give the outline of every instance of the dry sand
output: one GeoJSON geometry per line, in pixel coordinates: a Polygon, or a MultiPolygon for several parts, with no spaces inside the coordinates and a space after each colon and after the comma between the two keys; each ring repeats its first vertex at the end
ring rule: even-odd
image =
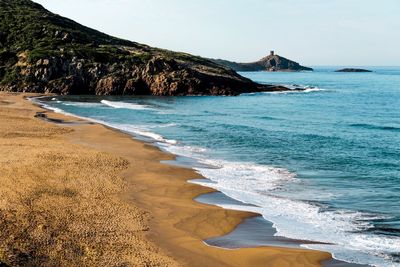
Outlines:
{"type": "MultiPolygon", "coordinates": [[[[202,240],[228,233],[245,218],[255,214],[226,210],[192,201],[194,197],[213,190],[185,182],[189,179],[201,177],[192,170],[160,163],[161,160],[170,160],[174,158],[155,147],[133,139],[129,136],[97,124],[58,125],[34,118],[35,113],[42,110],[20,96],[0,92],[0,262],[15,266],[225,266],[320,266],[320,261],[332,258],[329,253],[309,250],[265,247],[228,250],[206,246],[202,240]]],[[[47,111],[48,117],[74,121],[78,120],[47,111]]]]}

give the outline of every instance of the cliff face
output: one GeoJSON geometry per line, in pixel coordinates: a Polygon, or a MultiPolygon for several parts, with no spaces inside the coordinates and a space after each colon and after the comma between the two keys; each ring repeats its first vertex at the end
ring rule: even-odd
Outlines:
{"type": "Polygon", "coordinates": [[[246,92],[268,91],[275,90],[286,90],[286,88],[257,84],[239,75],[235,71],[203,58],[156,48],[134,42],[119,39],[86,27],[66,18],[53,14],[45,9],[40,5],[28,0],[0,0],[0,90],[68,94],[93,94],[104,95],[127,94],[158,95],[234,95],[246,92]]]}
{"type": "Polygon", "coordinates": [[[312,71],[312,68],[302,66],[298,63],[278,55],[270,54],[272,55],[267,56],[263,58],[258,61],[250,63],[241,63],[233,62],[225,60],[217,59],[213,59],[214,62],[223,65],[232,69],[236,71],[312,71]]]}

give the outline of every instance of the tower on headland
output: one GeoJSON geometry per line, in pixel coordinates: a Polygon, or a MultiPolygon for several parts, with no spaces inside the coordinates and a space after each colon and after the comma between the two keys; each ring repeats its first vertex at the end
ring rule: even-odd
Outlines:
{"type": "Polygon", "coordinates": [[[270,56],[274,56],[274,50],[271,50],[270,52],[270,56]]]}

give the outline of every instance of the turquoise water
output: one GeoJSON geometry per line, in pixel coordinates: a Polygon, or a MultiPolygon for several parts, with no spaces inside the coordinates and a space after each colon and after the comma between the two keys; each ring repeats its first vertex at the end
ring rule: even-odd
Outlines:
{"type": "Polygon", "coordinates": [[[256,205],[251,209],[259,212],[277,228],[277,234],[286,237],[328,242],[333,245],[308,245],[308,247],[332,252],[337,259],[379,266],[400,266],[400,68],[371,68],[373,73],[335,73],[333,68],[317,67],[315,72],[283,73],[254,72],[240,74],[258,82],[303,86],[308,89],[304,92],[246,94],[236,97],[89,97],[79,96],[57,97],[45,102],[47,106],[61,112],[65,112],[92,119],[156,142],[161,148],[179,155],[192,158],[204,164],[195,168],[212,182],[205,185],[211,186],[238,200],[256,205]]]}

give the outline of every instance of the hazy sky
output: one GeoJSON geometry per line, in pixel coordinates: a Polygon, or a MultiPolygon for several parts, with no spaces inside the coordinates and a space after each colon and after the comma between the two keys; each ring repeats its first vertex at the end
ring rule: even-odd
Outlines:
{"type": "Polygon", "coordinates": [[[85,25],[115,36],[162,48],[186,52],[207,57],[220,58],[245,62],[257,60],[272,50],[281,55],[300,62],[305,65],[375,65],[400,66],[400,0],[56,0],[35,0],[51,11],[70,18],[85,25]]]}

